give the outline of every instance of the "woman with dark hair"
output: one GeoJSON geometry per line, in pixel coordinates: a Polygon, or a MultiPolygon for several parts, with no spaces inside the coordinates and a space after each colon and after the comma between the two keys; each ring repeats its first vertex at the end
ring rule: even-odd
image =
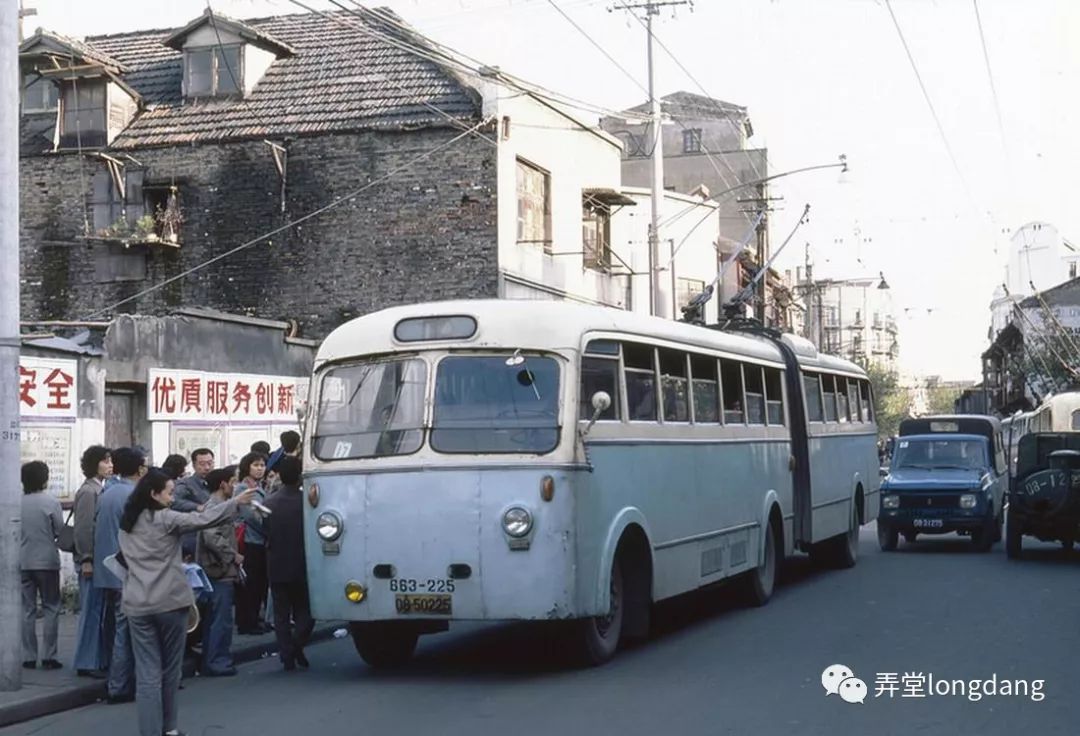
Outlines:
{"type": "Polygon", "coordinates": [[[236,515],[238,507],[249,504],[256,494],[249,490],[201,512],[179,512],[171,510],[175,482],[164,473],[152,471],[139,480],[125,505],[120,525],[119,544],[127,570],[122,599],[123,608],[128,618],[136,666],[136,702],[141,736],[177,736],[181,733],[177,728],[178,709],[177,696],[181,675],[188,616],[194,597],[184,572],[181,555],[181,538],[184,534],[226,523],[236,515]]]}
{"type": "Polygon", "coordinates": [[[59,669],[63,665],[56,659],[58,636],[60,600],[60,560],[56,539],[63,525],[61,506],[57,498],[44,492],[48,484],[49,468],[43,461],[31,461],[21,467],[21,477],[24,494],[21,505],[21,543],[20,560],[22,599],[24,616],[22,630],[23,654],[23,668],[33,669],[37,667],[38,647],[36,632],[37,599],[39,595],[44,613],[42,664],[43,669],[59,669]]]}
{"type": "MultiPolygon", "coordinates": [[[[261,514],[251,507],[247,507],[241,513],[244,522],[243,567],[246,578],[237,600],[237,627],[240,635],[254,635],[266,633],[271,629],[260,621],[260,611],[267,598],[268,582],[266,547],[266,535],[261,514]]],[[[235,493],[250,489],[254,490],[259,503],[265,503],[266,495],[263,483],[266,471],[266,455],[253,452],[244,456],[239,462],[239,473],[240,483],[236,486],[235,493]]]]}
{"type": "Polygon", "coordinates": [[[107,648],[103,636],[105,601],[102,590],[93,586],[94,537],[98,501],[106,480],[114,474],[110,449],[100,445],[92,445],[85,450],[81,458],[81,467],[85,480],[75,495],[73,507],[74,521],[74,550],[73,557],[78,573],[80,610],[74,666],[78,675],[104,679],[108,663],[106,657],[107,648]]]}
{"type": "Polygon", "coordinates": [[[172,454],[167,457],[162,465],[162,470],[175,481],[179,480],[187,475],[187,470],[188,460],[185,456],[178,454],[172,454]]]}

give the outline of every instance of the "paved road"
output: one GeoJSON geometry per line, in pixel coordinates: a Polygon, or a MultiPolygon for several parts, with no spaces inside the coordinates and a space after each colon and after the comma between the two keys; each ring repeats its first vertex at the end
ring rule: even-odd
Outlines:
{"type": "MultiPolygon", "coordinates": [[[[1080,714],[1075,681],[1080,644],[1080,551],[1072,559],[1050,544],[1033,548],[1022,562],[1007,561],[1000,544],[990,554],[974,554],[967,540],[951,536],[879,553],[872,525],[863,530],[859,565],[853,570],[818,572],[801,557],[788,562],[782,586],[767,608],[747,609],[734,602],[728,589],[690,596],[660,607],[656,637],[600,669],[574,670],[561,667],[553,637],[524,626],[466,626],[422,640],[416,661],[401,672],[377,676],[358,659],[347,639],[310,648],[311,672],[284,673],[270,659],[244,667],[236,679],[192,681],[183,692],[181,726],[192,736],[220,733],[232,736],[299,736],[306,733],[443,735],[620,734],[904,734],[1074,734],[1080,731],[1080,714]],[[922,698],[876,697],[878,673],[932,673],[937,679],[1043,679],[1045,698],[937,696],[922,698]],[[824,691],[820,679],[825,666],[844,663],[868,684],[865,703],[852,705],[824,691]]],[[[2,730],[9,735],[136,734],[134,707],[97,705],[2,730]]]]}

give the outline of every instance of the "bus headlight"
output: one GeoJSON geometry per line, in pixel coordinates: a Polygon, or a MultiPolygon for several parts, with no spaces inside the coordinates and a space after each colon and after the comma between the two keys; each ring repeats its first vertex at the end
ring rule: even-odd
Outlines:
{"type": "Polygon", "coordinates": [[[324,512],[317,517],[316,526],[318,536],[325,541],[333,541],[342,535],[343,525],[341,518],[336,514],[332,512],[324,512]]]}
{"type": "Polygon", "coordinates": [[[505,511],[502,520],[503,531],[511,537],[520,538],[526,536],[531,530],[533,523],[532,517],[530,513],[527,509],[520,507],[511,507],[505,511]]]}
{"type": "Polygon", "coordinates": [[[959,503],[960,508],[965,509],[971,509],[975,507],[977,503],[977,495],[973,494],[964,494],[960,496],[959,503]]]}
{"type": "Polygon", "coordinates": [[[882,507],[886,509],[897,509],[900,505],[900,500],[898,495],[884,495],[882,498],[882,507]]]}

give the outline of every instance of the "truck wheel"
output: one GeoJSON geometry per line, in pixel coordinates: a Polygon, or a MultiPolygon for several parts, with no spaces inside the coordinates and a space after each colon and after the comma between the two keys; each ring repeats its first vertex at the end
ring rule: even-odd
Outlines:
{"type": "Polygon", "coordinates": [[[390,669],[401,666],[410,660],[416,648],[419,632],[415,627],[403,623],[390,621],[386,622],[354,622],[350,624],[350,632],[357,652],[368,665],[376,669],[390,669]]]}
{"type": "Polygon", "coordinates": [[[904,539],[907,544],[913,544],[917,541],[918,533],[913,531],[911,532],[905,532],[903,535],[904,539]]]}
{"type": "Polygon", "coordinates": [[[1011,508],[1006,512],[1005,539],[1006,553],[1008,558],[1013,559],[1020,559],[1022,552],[1022,541],[1023,531],[1020,523],[1011,512],[1011,508]]]}
{"type": "Polygon", "coordinates": [[[972,531],[971,538],[976,552],[983,553],[988,552],[992,547],[995,541],[995,525],[993,520],[990,520],[984,524],[982,528],[972,531]]]}
{"type": "Polygon", "coordinates": [[[879,520],[877,524],[877,533],[879,545],[882,551],[890,552],[897,550],[899,539],[899,532],[895,529],[891,527],[879,520]]]}
{"type": "Polygon", "coordinates": [[[608,615],[581,619],[573,623],[574,629],[573,633],[578,661],[587,666],[595,666],[603,664],[612,659],[617,651],[622,632],[626,600],[621,561],[617,556],[611,569],[610,598],[610,606],[608,615]]]}

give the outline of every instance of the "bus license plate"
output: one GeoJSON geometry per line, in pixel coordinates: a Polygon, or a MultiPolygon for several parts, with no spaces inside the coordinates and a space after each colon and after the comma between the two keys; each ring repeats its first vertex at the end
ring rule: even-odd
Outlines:
{"type": "Polygon", "coordinates": [[[915,519],[913,523],[914,527],[919,528],[939,528],[943,527],[943,520],[939,519],[915,519]]]}
{"type": "Polygon", "coordinates": [[[395,601],[396,613],[403,615],[452,615],[452,597],[448,595],[428,594],[395,594],[395,601]]]}

